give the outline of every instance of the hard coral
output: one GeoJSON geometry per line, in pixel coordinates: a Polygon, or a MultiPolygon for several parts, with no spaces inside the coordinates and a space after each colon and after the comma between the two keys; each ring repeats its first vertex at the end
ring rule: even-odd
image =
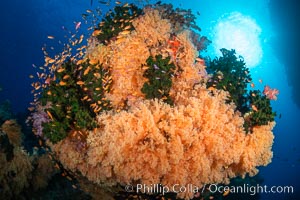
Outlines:
{"type": "Polygon", "coordinates": [[[131,4],[127,6],[116,6],[113,11],[108,13],[103,20],[99,23],[98,28],[96,28],[93,35],[96,36],[99,41],[104,44],[109,42],[112,39],[116,39],[117,35],[121,32],[125,30],[130,30],[130,31],[134,30],[134,26],[133,28],[132,23],[133,18],[139,16],[142,12],[143,11],[136,6],[132,4],[131,4]]]}
{"type": "Polygon", "coordinates": [[[172,104],[172,101],[169,95],[170,90],[172,86],[172,77],[174,76],[175,70],[176,68],[174,64],[170,62],[170,57],[164,59],[163,60],[161,55],[158,55],[154,58],[150,56],[146,61],[147,63],[146,67],[148,68],[144,73],[144,77],[145,77],[149,80],[142,86],[142,91],[145,95],[146,99],[155,99],[153,98],[161,99],[165,102],[171,104],[172,104]]]}
{"type": "Polygon", "coordinates": [[[211,87],[228,91],[230,94],[230,100],[237,106],[237,110],[243,113],[247,112],[249,110],[247,105],[246,92],[247,84],[252,80],[250,74],[249,70],[246,65],[243,59],[241,58],[238,59],[235,54],[235,50],[221,49],[222,55],[220,58],[216,58],[210,62],[207,69],[210,74],[212,74],[211,80],[207,84],[207,88],[211,87]]]}
{"type": "Polygon", "coordinates": [[[252,132],[253,128],[256,126],[266,125],[270,122],[273,122],[276,115],[276,113],[272,111],[270,100],[265,96],[258,90],[254,90],[249,92],[249,104],[251,108],[249,112],[247,112],[244,116],[245,120],[245,124],[244,125],[247,132],[252,132]]]}
{"type": "Polygon", "coordinates": [[[241,112],[245,119],[245,123],[244,125],[246,132],[252,133],[253,127],[261,125],[266,125],[270,122],[273,122],[276,115],[272,110],[270,103],[270,99],[265,96],[258,90],[248,92],[246,89],[248,83],[252,81],[249,71],[242,58],[238,59],[235,55],[235,51],[233,50],[230,51],[225,49],[221,49],[223,56],[219,58],[217,58],[210,62],[208,69],[212,75],[211,79],[207,83],[207,88],[212,88],[221,89],[230,92],[229,102],[233,102],[237,106],[237,110],[241,112]]]}
{"type": "MultiPolygon", "coordinates": [[[[56,80],[52,80],[47,88],[43,92],[40,100],[43,106],[50,103],[52,105],[44,110],[44,112],[39,113],[45,115],[46,112],[49,117],[49,121],[47,123],[43,123],[44,135],[53,142],[55,143],[65,138],[70,130],[74,129],[75,130],[91,130],[97,126],[93,118],[100,112],[109,109],[109,101],[105,99],[104,93],[110,90],[111,81],[108,69],[104,69],[101,64],[89,64],[89,59],[79,65],[69,62],[62,65],[55,73],[56,80]]],[[[33,121],[34,125],[37,121],[33,121]]]]}

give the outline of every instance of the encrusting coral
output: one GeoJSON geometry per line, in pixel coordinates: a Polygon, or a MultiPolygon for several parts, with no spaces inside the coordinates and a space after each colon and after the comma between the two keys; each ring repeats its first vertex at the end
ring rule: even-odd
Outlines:
{"type": "MultiPolygon", "coordinates": [[[[208,87],[210,78],[205,69],[204,61],[198,57],[199,44],[195,44],[193,31],[187,29],[195,26],[193,17],[187,19],[179,13],[190,13],[179,10],[168,11],[171,7],[157,4],[156,6],[146,6],[141,14],[134,18],[130,18],[130,29],[114,33],[113,37],[109,42],[101,41],[102,37],[108,40],[108,36],[97,37],[92,35],[86,53],[82,60],[76,61],[79,68],[83,68],[79,75],[84,71],[96,73],[100,68],[95,68],[96,64],[109,72],[110,83],[109,87],[96,102],[101,107],[103,99],[109,102],[110,108],[95,113],[97,125],[93,130],[83,129],[85,133],[84,139],[79,144],[72,136],[75,130],[68,126],[70,132],[55,144],[48,142],[54,152],[64,167],[73,172],[78,172],[92,181],[101,185],[109,186],[141,183],[146,185],[159,184],[172,188],[175,183],[185,187],[189,184],[200,187],[209,183],[229,183],[230,179],[237,176],[254,175],[258,172],[257,167],[271,162],[272,154],[271,149],[274,137],[272,131],[275,124],[274,120],[268,120],[263,124],[253,124],[251,134],[246,134],[244,125],[245,119],[243,114],[237,108],[236,101],[230,101],[234,96],[222,88],[208,87]],[[174,17],[184,20],[177,23],[174,17]],[[172,16],[166,15],[171,12],[172,16]]],[[[99,84],[100,89],[103,85],[103,76],[90,82],[86,81],[81,82],[82,88],[90,84],[99,84]]],[[[97,90],[92,86],[88,93],[92,103],[97,97],[97,90]]],[[[178,197],[193,198],[193,191],[187,191],[183,193],[178,193],[178,197]]],[[[53,89],[58,86],[60,79],[53,82],[53,89]]],[[[82,101],[78,101],[79,106],[83,106],[82,101]]],[[[113,22],[121,27],[122,23],[113,22]]],[[[56,120],[52,115],[52,122],[56,120]]],[[[70,113],[76,110],[69,109],[70,113]]],[[[97,31],[102,30],[98,26],[97,31]]],[[[75,98],[85,98],[81,96],[75,98]]]]}

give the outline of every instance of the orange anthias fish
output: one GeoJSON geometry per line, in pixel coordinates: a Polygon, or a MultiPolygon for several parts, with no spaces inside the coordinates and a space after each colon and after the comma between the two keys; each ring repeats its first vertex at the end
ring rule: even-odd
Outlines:
{"type": "Polygon", "coordinates": [[[263,92],[264,96],[265,94],[267,98],[271,100],[277,100],[277,95],[279,94],[279,90],[275,89],[271,89],[267,84],[264,88],[263,92]]]}
{"type": "Polygon", "coordinates": [[[257,113],[258,109],[255,105],[251,105],[251,108],[255,111],[256,111],[257,113]]]}
{"type": "Polygon", "coordinates": [[[195,61],[201,64],[201,65],[205,65],[205,60],[198,57],[194,60],[197,60],[195,61]]]}
{"type": "Polygon", "coordinates": [[[173,36],[171,40],[168,41],[168,45],[169,44],[171,48],[170,49],[172,50],[173,54],[173,56],[175,56],[177,52],[177,50],[178,50],[180,46],[180,42],[179,41],[176,37],[177,36],[173,36]]]}
{"type": "Polygon", "coordinates": [[[80,20],[79,22],[75,22],[75,30],[78,30],[80,28],[81,24],[80,20]]]}

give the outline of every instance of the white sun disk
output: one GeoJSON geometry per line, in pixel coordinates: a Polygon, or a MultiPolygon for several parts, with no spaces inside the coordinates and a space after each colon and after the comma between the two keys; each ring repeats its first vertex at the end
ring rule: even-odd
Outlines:
{"type": "Polygon", "coordinates": [[[229,50],[234,49],[236,50],[237,55],[241,55],[246,63],[247,67],[252,68],[257,66],[261,62],[262,56],[262,50],[259,36],[261,32],[261,28],[255,23],[255,21],[248,16],[245,16],[238,12],[233,12],[226,16],[221,18],[218,22],[214,28],[214,44],[213,44],[215,52],[220,56],[220,49],[225,48],[229,50]]]}

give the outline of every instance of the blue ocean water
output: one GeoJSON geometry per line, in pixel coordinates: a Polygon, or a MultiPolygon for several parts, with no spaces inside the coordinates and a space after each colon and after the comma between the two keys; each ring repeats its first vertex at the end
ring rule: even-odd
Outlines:
{"type": "MultiPolygon", "coordinates": [[[[300,199],[300,172],[300,160],[299,131],[298,127],[300,120],[300,78],[300,67],[298,62],[299,52],[299,20],[297,2],[290,0],[255,0],[251,1],[237,0],[220,1],[216,0],[197,0],[186,1],[178,0],[176,1],[162,1],[168,3],[172,3],[176,7],[191,8],[195,14],[199,12],[197,23],[202,29],[201,35],[206,35],[213,42],[208,50],[208,54],[212,55],[216,53],[213,48],[216,33],[214,27],[224,16],[235,11],[252,18],[261,29],[259,37],[262,55],[260,64],[251,68],[252,78],[259,89],[264,89],[257,80],[262,79],[264,84],[268,84],[273,88],[279,89],[280,93],[277,101],[272,101],[272,106],[277,113],[276,126],[274,130],[275,138],[273,147],[274,155],[272,163],[265,167],[260,167],[260,175],[264,180],[263,184],[269,186],[293,186],[294,190],[293,194],[261,194],[261,199],[300,199]]],[[[43,65],[44,60],[41,48],[45,44],[54,46],[53,54],[60,52],[61,46],[48,40],[46,35],[51,35],[64,41],[67,29],[74,29],[74,22],[80,21],[82,13],[99,5],[96,0],[92,1],[88,0],[30,0],[24,1],[18,0],[3,1],[0,9],[1,13],[0,44],[1,57],[0,72],[0,86],[2,90],[0,94],[0,101],[9,100],[14,113],[26,112],[27,108],[32,100],[30,74],[36,73],[33,64],[37,66],[43,65]]],[[[87,25],[83,24],[80,30],[85,32],[87,25]]],[[[103,12],[107,11],[108,7],[103,5],[103,12]]]]}

